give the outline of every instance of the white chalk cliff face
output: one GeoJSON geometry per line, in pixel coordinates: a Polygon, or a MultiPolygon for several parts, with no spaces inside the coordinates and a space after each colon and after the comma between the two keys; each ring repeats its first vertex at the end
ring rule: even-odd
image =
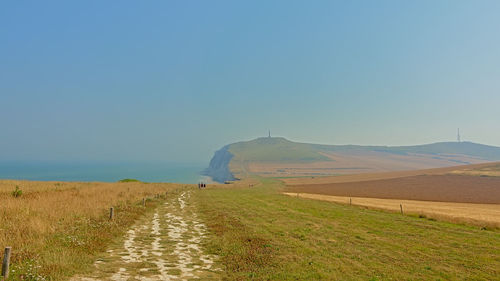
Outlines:
{"type": "Polygon", "coordinates": [[[228,145],[217,151],[211,160],[208,168],[204,172],[203,174],[211,177],[215,181],[220,182],[236,180],[234,176],[231,172],[229,168],[229,163],[233,157],[232,153],[228,151],[230,145],[228,145]]]}

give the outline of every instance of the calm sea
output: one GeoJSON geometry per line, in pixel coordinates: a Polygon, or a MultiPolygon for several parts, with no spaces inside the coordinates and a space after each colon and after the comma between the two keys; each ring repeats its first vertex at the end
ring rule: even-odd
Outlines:
{"type": "Polygon", "coordinates": [[[107,182],[115,182],[121,179],[128,178],[136,179],[147,182],[166,182],[189,183],[196,183],[202,180],[207,181],[208,179],[199,173],[208,166],[205,164],[199,164],[153,163],[141,164],[137,163],[129,164],[93,163],[78,164],[70,163],[0,163],[0,179],[16,179],[46,181],[79,181],[90,182],[94,181],[107,182]]]}

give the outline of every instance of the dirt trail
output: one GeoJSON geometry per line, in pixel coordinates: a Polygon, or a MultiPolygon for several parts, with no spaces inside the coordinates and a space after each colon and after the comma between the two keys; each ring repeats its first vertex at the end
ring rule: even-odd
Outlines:
{"type": "Polygon", "coordinates": [[[111,246],[106,255],[95,262],[96,271],[88,277],[74,277],[72,281],[117,280],[188,280],[192,279],[213,280],[218,280],[218,269],[214,264],[214,256],[208,255],[203,252],[203,242],[205,238],[206,226],[198,219],[194,209],[190,202],[190,192],[183,192],[176,198],[172,198],[156,209],[153,215],[145,218],[137,223],[129,230],[121,243],[111,246]]]}

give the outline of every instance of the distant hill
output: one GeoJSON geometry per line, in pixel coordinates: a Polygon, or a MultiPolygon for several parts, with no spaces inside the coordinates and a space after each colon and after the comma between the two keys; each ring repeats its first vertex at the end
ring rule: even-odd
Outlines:
{"type": "Polygon", "coordinates": [[[270,138],[259,138],[249,141],[239,142],[228,145],[216,152],[205,172],[217,181],[233,180],[251,174],[258,174],[263,176],[284,177],[327,176],[344,174],[391,171],[422,169],[481,163],[492,161],[500,161],[500,147],[490,146],[468,142],[444,142],[413,146],[370,146],[348,145],[324,145],[293,142],[281,137],[274,137],[270,138]]]}
{"type": "Polygon", "coordinates": [[[384,151],[392,153],[403,153],[407,154],[409,153],[432,154],[457,154],[466,155],[474,157],[478,157],[487,160],[495,161],[500,159],[500,148],[498,147],[485,145],[469,142],[442,142],[436,143],[423,145],[411,146],[391,147],[375,148],[379,151],[384,151]]]}
{"type": "Polygon", "coordinates": [[[297,161],[301,162],[318,161],[324,161],[329,160],[327,157],[319,153],[323,149],[317,145],[293,142],[281,137],[276,137],[274,138],[260,138],[250,141],[234,143],[230,145],[228,151],[237,157],[235,159],[242,161],[250,161],[293,162],[297,161]]]}

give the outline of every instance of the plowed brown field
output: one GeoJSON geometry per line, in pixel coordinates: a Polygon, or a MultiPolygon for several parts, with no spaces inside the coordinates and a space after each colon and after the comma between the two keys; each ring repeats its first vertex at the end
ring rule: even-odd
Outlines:
{"type": "Polygon", "coordinates": [[[422,175],[417,176],[378,180],[355,182],[351,182],[324,184],[307,184],[287,187],[287,192],[309,193],[339,196],[396,199],[448,202],[477,203],[500,204],[500,177],[485,177],[462,175],[422,175]]]}
{"type": "Polygon", "coordinates": [[[333,176],[305,177],[293,177],[280,179],[288,185],[320,184],[369,181],[376,180],[389,179],[423,175],[443,175],[448,174],[479,175],[490,175],[494,176],[493,172],[500,173],[500,163],[496,162],[491,163],[487,163],[438,168],[416,170],[394,171],[387,172],[367,173],[350,174],[333,176]]]}

